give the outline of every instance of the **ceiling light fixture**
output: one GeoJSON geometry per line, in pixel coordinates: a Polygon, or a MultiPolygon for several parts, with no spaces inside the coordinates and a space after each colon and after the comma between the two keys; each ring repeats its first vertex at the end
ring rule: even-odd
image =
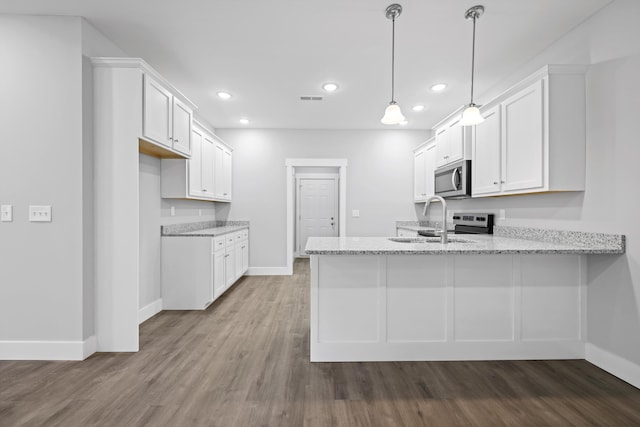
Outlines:
{"type": "Polygon", "coordinates": [[[400,16],[402,9],[401,4],[390,4],[385,11],[385,15],[387,18],[392,20],[392,51],[391,74],[391,101],[389,105],[386,109],[383,118],[381,119],[381,123],[386,124],[398,124],[405,120],[405,118],[402,114],[400,108],[394,100],[394,85],[395,47],[395,19],[400,16]]]}
{"type": "Polygon", "coordinates": [[[335,83],[324,83],[322,87],[325,91],[329,92],[333,92],[337,90],[339,86],[335,83]]]}
{"type": "Polygon", "coordinates": [[[471,98],[470,102],[466,107],[462,114],[462,117],[460,121],[460,125],[467,126],[475,125],[483,122],[485,120],[481,115],[477,105],[473,103],[474,81],[475,49],[476,20],[483,14],[485,8],[481,5],[477,5],[468,9],[465,13],[465,18],[473,20],[472,58],[471,67],[471,98]]]}
{"type": "Polygon", "coordinates": [[[443,83],[439,83],[437,84],[433,84],[435,85],[431,86],[431,90],[434,92],[440,92],[447,88],[447,84],[443,83]]]}
{"type": "Polygon", "coordinates": [[[217,92],[217,96],[222,99],[224,99],[226,100],[231,98],[232,96],[230,93],[222,91],[218,91],[220,92],[217,92]]]}
{"type": "Polygon", "coordinates": [[[422,111],[426,108],[425,107],[424,105],[416,105],[412,107],[412,109],[413,111],[418,112],[422,111]]]}
{"type": "Polygon", "coordinates": [[[240,120],[239,118],[239,122],[244,125],[248,124],[249,123],[249,119],[245,118],[241,118],[240,120]]]}

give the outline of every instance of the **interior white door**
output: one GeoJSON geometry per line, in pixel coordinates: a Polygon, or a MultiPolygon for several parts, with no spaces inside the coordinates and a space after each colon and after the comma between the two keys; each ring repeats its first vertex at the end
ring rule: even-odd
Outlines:
{"type": "Polygon", "coordinates": [[[325,237],[338,236],[339,229],[338,218],[338,195],[337,186],[338,180],[335,178],[299,178],[299,204],[298,219],[299,223],[298,244],[298,251],[300,255],[306,255],[304,248],[309,237],[325,237]]]}

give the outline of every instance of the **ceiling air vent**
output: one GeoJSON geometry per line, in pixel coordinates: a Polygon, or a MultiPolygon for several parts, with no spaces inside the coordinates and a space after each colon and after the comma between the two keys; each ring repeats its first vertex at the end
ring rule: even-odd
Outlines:
{"type": "Polygon", "coordinates": [[[300,100],[305,101],[322,101],[324,97],[320,96],[300,96],[300,100]]]}

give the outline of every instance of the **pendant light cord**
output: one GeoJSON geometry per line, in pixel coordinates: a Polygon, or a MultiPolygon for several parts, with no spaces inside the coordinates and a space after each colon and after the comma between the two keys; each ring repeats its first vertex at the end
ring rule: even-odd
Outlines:
{"type": "Polygon", "coordinates": [[[392,60],[391,62],[392,66],[391,75],[392,73],[391,95],[391,103],[395,103],[394,96],[394,84],[395,78],[394,74],[395,64],[394,65],[395,59],[395,15],[392,19],[392,60]]]}
{"type": "Polygon", "coordinates": [[[473,99],[474,89],[474,80],[475,58],[475,44],[476,24],[477,14],[474,14],[473,19],[473,26],[472,49],[472,59],[471,82],[471,101],[470,105],[474,105],[473,99]]]}

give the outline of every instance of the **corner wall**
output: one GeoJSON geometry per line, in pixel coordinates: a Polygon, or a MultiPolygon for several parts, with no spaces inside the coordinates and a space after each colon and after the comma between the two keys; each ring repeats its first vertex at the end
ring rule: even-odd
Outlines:
{"type": "Polygon", "coordinates": [[[13,222],[0,222],[0,267],[2,285],[0,289],[0,358],[82,358],[83,340],[83,281],[86,277],[83,262],[83,156],[81,22],[80,18],[18,16],[0,15],[0,49],[3,53],[3,65],[0,69],[0,91],[4,100],[0,105],[0,117],[4,117],[0,129],[0,203],[13,205],[13,222]],[[28,205],[51,205],[53,221],[37,223],[28,221],[28,205]]]}

